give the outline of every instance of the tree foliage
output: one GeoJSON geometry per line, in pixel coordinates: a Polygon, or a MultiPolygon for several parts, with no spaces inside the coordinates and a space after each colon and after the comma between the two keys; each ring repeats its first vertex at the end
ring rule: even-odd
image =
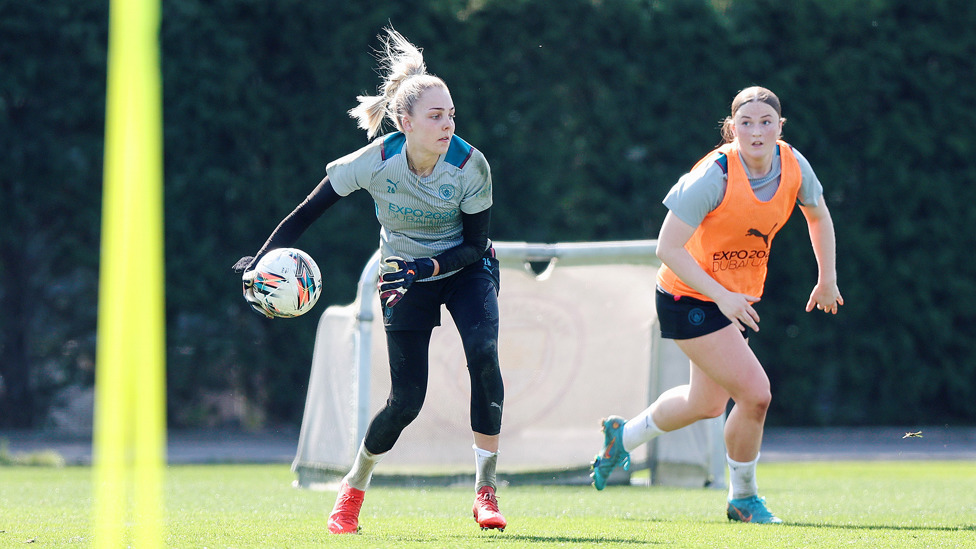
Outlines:
{"type": "MultiPolygon", "coordinates": [[[[329,161],[365,144],[365,135],[346,114],[358,94],[374,91],[379,82],[372,53],[382,26],[390,23],[424,49],[429,68],[448,82],[458,110],[457,133],[487,154],[495,183],[492,236],[497,240],[550,242],[655,238],[666,211],[659,201],[680,175],[719,141],[718,126],[737,90],[757,83],[773,89],[784,102],[785,137],[814,164],[837,228],[840,285],[847,304],[836,317],[802,312],[817,273],[804,222],[798,213],[776,241],[755,347],[775,387],[770,423],[838,425],[976,421],[974,315],[973,207],[976,90],[969,84],[976,65],[976,4],[963,0],[871,0],[866,2],[745,0],[567,0],[554,4],[527,0],[345,1],[171,0],[164,2],[160,37],[164,86],[168,391],[170,424],[189,427],[219,421],[218,397],[232,395],[244,410],[233,417],[248,424],[296,423],[303,408],[317,315],[272,322],[250,312],[240,297],[239,278],[229,268],[240,256],[253,254],[278,222],[313,189],[329,161]]],[[[7,158],[0,179],[0,276],[0,385],[0,426],[42,426],[53,402],[68,388],[90,386],[93,381],[108,4],[104,1],[0,0],[0,144],[7,158]]],[[[327,283],[320,307],[351,302],[362,266],[376,247],[378,228],[369,197],[358,192],[335,205],[298,243],[320,262],[327,283]]]]}

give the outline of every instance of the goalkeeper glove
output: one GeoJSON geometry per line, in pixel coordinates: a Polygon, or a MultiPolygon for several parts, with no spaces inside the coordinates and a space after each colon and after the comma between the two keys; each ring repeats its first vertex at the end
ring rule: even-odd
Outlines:
{"type": "Polygon", "coordinates": [[[252,309],[268,318],[274,318],[274,315],[267,308],[264,303],[255,296],[254,292],[253,283],[258,271],[252,269],[246,270],[252,263],[256,263],[253,256],[244,256],[231,268],[236,272],[244,271],[242,277],[242,286],[243,294],[245,299],[252,309]]]}
{"type": "Polygon", "coordinates": [[[244,297],[253,310],[268,318],[275,318],[271,311],[267,307],[264,302],[255,296],[253,284],[257,274],[257,270],[246,271],[242,276],[243,290],[244,297]]]}
{"type": "Polygon", "coordinates": [[[386,265],[397,270],[382,275],[378,284],[381,301],[388,307],[392,307],[401,299],[414,281],[424,279],[433,275],[434,269],[433,261],[428,258],[424,258],[408,261],[398,257],[388,257],[383,261],[386,265]]]}
{"type": "Polygon", "coordinates": [[[231,267],[234,272],[240,273],[248,270],[252,265],[256,265],[257,261],[254,256],[245,256],[240,259],[231,267]]]}

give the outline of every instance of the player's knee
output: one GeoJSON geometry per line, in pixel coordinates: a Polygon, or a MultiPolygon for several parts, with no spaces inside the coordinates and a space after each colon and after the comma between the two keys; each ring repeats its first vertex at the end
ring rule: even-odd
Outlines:
{"type": "Polygon", "coordinates": [[[468,361],[468,367],[477,370],[489,370],[498,368],[498,350],[497,339],[490,338],[486,338],[467,346],[466,351],[466,357],[468,361]]]}
{"type": "Polygon", "coordinates": [[[479,344],[469,351],[467,355],[469,373],[473,385],[488,391],[501,384],[501,376],[497,350],[497,341],[491,340],[479,344]]]}
{"type": "Polygon", "coordinates": [[[762,408],[764,411],[768,410],[771,404],[772,398],[771,392],[767,391],[763,396],[761,403],[762,408]]]}
{"type": "Polygon", "coordinates": [[[413,422],[419,415],[421,408],[418,406],[413,406],[409,407],[400,407],[392,408],[392,420],[397,424],[404,427],[413,422]]]}
{"type": "Polygon", "coordinates": [[[765,390],[758,392],[754,395],[752,403],[756,408],[762,410],[764,413],[770,406],[772,398],[771,392],[767,386],[765,390]]]}
{"type": "Polygon", "coordinates": [[[411,398],[390,398],[387,403],[388,416],[391,421],[399,426],[404,427],[408,425],[418,417],[422,408],[423,403],[423,399],[411,398]]]}
{"type": "Polygon", "coordinates": [[[743,397],[743,398],[736,402],[736,406],[740,407],[752,414],[758,417],[764,417],[770,407],[772,398],[771,393],[768,388],[765,390],[753,391],[743,397]]]}

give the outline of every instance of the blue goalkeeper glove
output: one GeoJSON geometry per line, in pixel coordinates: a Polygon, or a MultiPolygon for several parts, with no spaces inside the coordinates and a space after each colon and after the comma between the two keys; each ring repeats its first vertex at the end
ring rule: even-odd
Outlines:
{"type": "Polygon", "coordinates": [[[428,258],[422,258],[408,261],[398,257],[388,257],[383,261],[386,265],[397,270],[381,275],[378,287],[381,301],[388,307],[393,307],[404,295],[414,281],[428,278],[434,274],[434,262],[428,258]]]}

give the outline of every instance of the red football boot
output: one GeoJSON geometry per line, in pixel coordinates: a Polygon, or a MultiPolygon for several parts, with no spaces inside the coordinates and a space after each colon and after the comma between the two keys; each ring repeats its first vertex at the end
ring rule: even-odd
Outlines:
{"type": "Polygon", "coordinates": [[[506,520],[499,511],[497,500],[495,496],[495,490],[489,486],[484,486],[478,492],[473,507],[473,515],[475,520],[483,530],[492,529],[498,529],[503,532],[507,524],[506,520]]]}
{"type": "Polygon", "coordinates": [[[359,529],[358,520],[359,515],[365,496],[365,492],[351,487],[347,483],[343,482],[340,488],[334,508],[329,517],[328,524],[329,533],[338,534],[358,533],[359,529]]]}

